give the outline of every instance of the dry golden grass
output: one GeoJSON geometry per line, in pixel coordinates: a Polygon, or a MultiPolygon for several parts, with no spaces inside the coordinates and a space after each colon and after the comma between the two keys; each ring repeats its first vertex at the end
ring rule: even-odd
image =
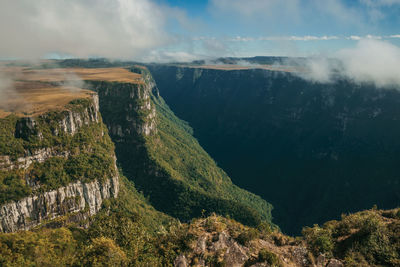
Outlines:
{"type": "Polygon", "coordinates": [[[7,97],[0,99],[0,119],[12,113],[16,114],[18,116],[36,116],[51,110],[61,110],[71,101],[75,99],[88,98],[93,94],[93,92],[74,87],[58,86],[52,86],[46,83],[31,81],[33,82],[25,81],[19,81],[14,83],[13,88],[3,91],[7,97]]]}
{"type": "Polygon", "coordinates": [[[65,69],[61,68],[55,69],[45,69],[23,70],[23,79],[25,80],[38,81],[36,80],[51,82],[55,82],[67,80],[88,80],[92,81],[96,80],[112,82],[116,82],[131,83],[139,84],[144,83],[140,74],[130,72],[126,69],[120,68],[69,68],[65,69]]]}
{"type": "Polygon", "coordinates": [[[20,67],[4,67],[0,66],[0,78],[5,77],[8,82],[8,86],[2,86],[0,93],[0,118],[5,117],[12,113],[18,116],[36,116],[51,110],[60,110],[64,108],[66,104],[75,99],[91,97],[90,96],[95,93],[78,87],[85,81],[96,81],[94,80],[113,82],[132,83],[139,84],[143,83],[141,75],[134,73],[122,68],[103,68],[89,69],[85,68],[49,69],[32,69],[20,67]]]}

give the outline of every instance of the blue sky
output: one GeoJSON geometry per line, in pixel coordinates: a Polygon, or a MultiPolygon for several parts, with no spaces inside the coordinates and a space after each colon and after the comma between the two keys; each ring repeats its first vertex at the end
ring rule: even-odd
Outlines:
{"type": "Polygon", "coordinates": [[[262,55],[287,56],[299,56],[332,55],[342,50],[357,47],[362,40],[376,40],[392,44],[396,47],[400,47],[400,0],[160,0],[34,0],[1,0],[0,5],[0,34],[2,38],[0,45],[0,58],[36,58],[64,56],[73,57],[104,57],[120,59],[134,59],[140,61],[186,61],[196,59],[230,56],[240,57],[262,55]]]}
{"type": "MultiPolygon", "coordinates": [[[[201,55],[214,56],[219,53],[223,56],[283,55],[291,55],[305,56],[331,53],[347,47],[353,47],[361,39],[375,39],[387,41],[396,45],[400,45],[400,0],[270,0],[200,0],[196,1],[174,0],[158,0],[158,4],[165,5],[182,10],[189,20],[184,24],[176,23],[169,23],[166,31],[185,40],[175,42],[169,46],[161,47],[162,51],[178,51],[201,55]]],[[[169,19],[174,21],[173,17],[169,19]]]]}

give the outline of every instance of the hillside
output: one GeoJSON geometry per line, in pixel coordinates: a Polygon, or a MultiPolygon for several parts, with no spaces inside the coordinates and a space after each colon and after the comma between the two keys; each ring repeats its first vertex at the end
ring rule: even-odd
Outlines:
{"type": "Polygon", "coordinates": [[[111,137],[115,144],[118,161],[125,175],[134,182],[136,187],[147,196],[154,207],[184,221],[213,212],[224,215],[228,215],[246,224],[256,225],[263,220],[271,221],[271,206],[260,198],[233,185],[229,177],[215,163],[192,136],[190,127],[180,120],[172,113],[159,95],[151,75],[143,68],[134,67],[130,71],[142,73],[145,83],[136,85],[101,82],[94,82],[88,83],[90,88],[98,92],[100,99],[100,110],[109,129],[111,137]]]}
{"type": "Polygon", "coordinates": [[[73,90],[45,82],[39,79],[30,81],[20,77],[14,88],[10,86],[10,90],[15,90],[15,94],[8,95],[6,103],[14,103],[13,107],[4,106],[4,114],[10,114],[0,119],[0,224],[0,231],[5,232],[11,232],[30,229],[50,220],[63,217],[66,222],[71,221],[82,222],[99,211],[104,200],[117,197],[119,190],[119,177],[115,162],[114,147],[99,114],[98,96],[92,92],[77,88],[73,90]]]}
{"type": "Polygon", "coordinates": [[[133,66],[128,69],[112,68],[102,81],[101,75],[107,70],[98,68],[75,70],[79,75],[70,75],[74,69],[35,70],[35,75],[28,75],[17,82],[38,83],[53,90],[24,87],[24,99],[33,99],[29,93],[40,96],[52,92],[56,95],[67,86],[64,73],[69,73],[68,84],[73,83],[76,89],[68,91],[68,96],[75,98],[71,101],[60,99],[54,106],[45,101],[34,103],[37,111],[28,117],[21,111],[3,109],[10,114],[1,119],[1,195],[0,222],[1,228],[0,239],[0,266],[257,266],[397,266],[399,257],[399,210],[368,210],[354,214],[342,215],[342,219],[303,229],[303,236],[295,238],[283,234],[270,220],[271,206],[256,196],[235,186],[192,136],[192,129],[173,114],[159,94],[151,75],[144,67],[133,66]],[[119,170],[115,164],[116,157],[119,170]]]}
{"type": "Polygon", "coordinates": [[[215,68],[154,64],[148,66],[156,81],[161,95],[177,116],[187,121],[194,130],[194,134],[204,148],[239,186],[259,195],[274,205],[273,220],[285,233],[300,234],[301,227],[337,218],[344,212],[353,212],[368,208],[375,204],[383,208],[394,208],[400,205],[400,185],[398,179],[400,150],[398,121],[400,117],[400,92],[394,88],[380,89],[370,84],[358,84],[345,80],[327,84],[313,83],[286,72],[257,69],[226,70],[215,68]]]}

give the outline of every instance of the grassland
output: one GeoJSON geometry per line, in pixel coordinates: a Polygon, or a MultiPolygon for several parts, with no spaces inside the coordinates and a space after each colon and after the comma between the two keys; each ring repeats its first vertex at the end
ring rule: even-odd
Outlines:
{"type": "Polygon", "coordinates": [[[51,111],[60,110],[73,100],[83,98],[89,98],[93,93],[87,90],[85,90],[72,86],[56,86],[46,83],[34,81],[30,82],[22,81],[13,82],[13,87],[7,88],[3,91],[6,97],[0,99],[0,118],[3,118],[13,113],[19,117],[26,116],[36,116],[51,110],[51,111]]]}
{"type": "Polygon", "coordinates": [[[98,80],[112,82],[143,84],[143,82],[140,74],[131,72],[122,68],[97,68],[93,69],[79,68],[75,68],[35,69],[20,67],[2,67],[0,70],[1,85],[0,90],[0,118],[3,118],[13,113],[19,117],[28,116],[37,116],[46,112],[51,111],[61,110],[70,102],[75,99],[86,98],[91,96],[93,92],[83,89],[85,86],[85,81],[93,81],[98,80]]]}
{"type": "Polygon", "coordinates": [[[143,83],[142,78],[140,74],[131,72],[126,69],[122,68],[56,68],[52,69],[26,69],[22,72],[25,80],[38,81],[36,80],[51,82],[56,82],[68,80],[88,80],[93,81],[98,80],[111,82],[115,82],[132,83],[139,84],[143,83]]]}

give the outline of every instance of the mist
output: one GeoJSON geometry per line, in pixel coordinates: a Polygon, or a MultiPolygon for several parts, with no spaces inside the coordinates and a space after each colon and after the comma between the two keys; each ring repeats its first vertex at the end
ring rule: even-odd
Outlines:
{"type": "Polygon", "coordinates": [[[0,70],[0,109],[5,110],[11,110],[15,108],[11,102],[8,100],[18,98],[18,94],[15,89],[14,86],[14,81],[10,76],[6,74],[1,72],[1,68],[0,70]]]}
{"type": "MultiPolygon", "coordinates": [[[[353,48],[343,49],[330,56],[321,56],[311,57],[306,60],[304,64],[305,71],[296,73],[298,76],[311,81],[321,83],[329,83],[334,82],[340,78],[348,79],[356,83],[371,83],[378,87],[400,87],[400,47],[386,41],[370,39],[363,39],[358,41],[357,45],[353,48]]],[[[298,64],[293,60],[289,60],[286,64],[298,64]]]]}

